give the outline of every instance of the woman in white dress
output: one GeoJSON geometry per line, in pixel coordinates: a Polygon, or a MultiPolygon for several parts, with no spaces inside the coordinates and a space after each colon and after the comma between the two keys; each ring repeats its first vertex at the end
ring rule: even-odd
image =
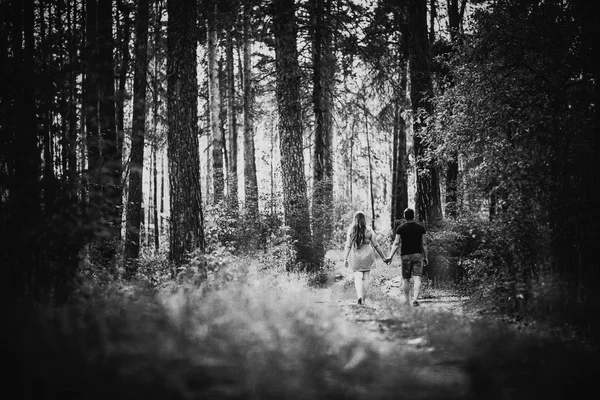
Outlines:
{"type": "Polygon", "coordinates": [[[369,283],[370,271],[376,259],[374,249],[378,252],[382,259],[386,259],[377,242],[375,234],[367,225],[365,215],[361,212],[357,212],[354,216],[352,224],[348,229],[345,247],[345,266],[351,268],[353,272],[355,281],[355,286],[358,305],[364,304],[369,283]]]}

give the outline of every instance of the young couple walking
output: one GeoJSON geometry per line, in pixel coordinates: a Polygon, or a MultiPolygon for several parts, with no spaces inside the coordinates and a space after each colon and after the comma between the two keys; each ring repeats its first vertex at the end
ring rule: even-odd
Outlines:
{"type": "Polygon", "coordinates": [[[414,279],[414,290],[412,302],[412,306],[419,306],[418,298],[421,286],[421,278],[424,265],[428,264],[425,237],[425,228],[415,218],[414,210],[408,208],[403,212],[406,222],[396,228],[395,239],[387,257],[383,253],[378,243],[374,232],[367,227],[366,220],[364,213],[358,212],[354,215],[353,222],[348,230],[345,248],[345,266],[351,268],[354,274],[357,301],[360,306],[365,303],[370,277],[370,271],[376,260],[375,249],[386,264],[390,263],[396,251],[400,248],[404,296],[407,304],[411,304],[410,297],[410,278],[414,279]]]}

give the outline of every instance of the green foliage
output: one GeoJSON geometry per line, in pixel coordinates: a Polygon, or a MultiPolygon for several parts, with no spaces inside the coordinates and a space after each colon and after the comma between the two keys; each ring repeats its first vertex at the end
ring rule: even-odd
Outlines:
{"type": "MultiPolygon", "coordinates": [[[[458,154],[461,166],[459,192],[459,210],[464,214],[479,213],[482,207],[489,209],[493,223],[488,224],[476,249],[460,256],[459,263],[443,265],[462,273],[469,286],[498,301],[503,308],[524,312],[557,308],[549,303],[572,303],[572,314],[579,314],[582,309],[598,307],[598,298],[590,294],[596,291],[590,283],[598,276],[597,258],[592,251],[598,229],[598,219],[593,209],[599,197],[592,194],[597,174],[596,107],[597,99],[596,78],[588,73],[591,57],[581,55],[593,53],[593,46],[588,36],[585,7],[575,3],[545,2],[524,4],[516,1],[498,1],[474,15],[474,30],[453,47],[452,57],[439,60],[449,72],[442,94],[436,98],[436,112],[431,121],[431,135],[427,138],[433,145],[438,159],[448,161],[458,154]],[[541,286],[562,281],[555,293],[551,293],[541,286]],[[580,254],[579,259],[573,256],[574,251],[580,254]]],[[[468,243],[465,232],[451,228],[458,238],[442,237],[442,241],[468,243]]]]}

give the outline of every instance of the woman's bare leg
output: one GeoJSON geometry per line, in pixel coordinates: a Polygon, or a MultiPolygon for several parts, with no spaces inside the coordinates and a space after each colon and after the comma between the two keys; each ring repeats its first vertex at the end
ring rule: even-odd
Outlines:
{"type": "Polygon", "coordinates": [[[364,297],[364,289],[363,272],[359,271],[356,271],[355,273],[354,271],[355,287],[357,299],[363,299],[364,297]]]}
{"type": "Polygon", "coordinates": [[[369,286],[370,280],[370,271],[365,271],[363,274],[363,297],[363,303],[365,299],[366,298],[369,286]]]}

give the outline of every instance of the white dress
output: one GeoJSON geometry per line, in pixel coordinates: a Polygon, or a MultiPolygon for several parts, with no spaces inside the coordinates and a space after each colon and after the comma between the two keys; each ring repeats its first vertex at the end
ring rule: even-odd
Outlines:
{"type": "Polygon", "coordinates": [[[367,229],[363,243],[359,246],[351,239],[350,232],[348,233],[347,246],[349,242],[351,247],[348,258],[348,264],[350,269],[354,271],[370,271],[376,259],[375,252],[373,247],[377,245],[374,233],[367,229]]]}

